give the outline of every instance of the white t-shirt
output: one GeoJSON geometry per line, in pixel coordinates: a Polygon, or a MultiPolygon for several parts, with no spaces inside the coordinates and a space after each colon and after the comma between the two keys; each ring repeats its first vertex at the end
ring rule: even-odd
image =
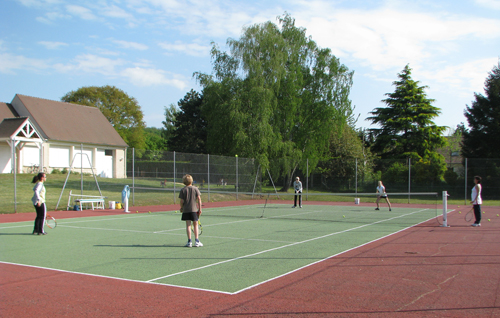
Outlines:
{"type": "Polygon", "coordinates": [[[295,192],[302,192],[303,188],[302,190],[302,183],[299,181],[294,181],[293,185],[294,187],[295,192]]]}
{"type": "Polygon", "coordinates": [[[476,185],[478,186],[477,188],[479,188],[479,193],[477,193],[476,187],[476,186],[473,187],[471,193],[471,200],[473,203],[473,205],[480,205],[482,204],[481,191],[481,185],[479,184],[476,185]],[[477,201],[476,199],[477,197],[477,201]]]}
{"type": "Polygon", "coordinates": [[[378,195],[382,196],[386,196],[387,194],[385,192],[385,187],[383,186],[377,186],[377,189],[378,195]]]}

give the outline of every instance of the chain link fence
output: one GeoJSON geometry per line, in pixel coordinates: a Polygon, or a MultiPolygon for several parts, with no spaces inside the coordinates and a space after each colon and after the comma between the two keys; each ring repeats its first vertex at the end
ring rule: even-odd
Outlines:
{"type": "MultiPolygon", "coordinates": [[[[186,174],[192,175],[196,186],[200,188],[203,201],[239,200],[257,198],[262,198],[264,193],[274,193],[285,187],[288,178],[273,176],[253,159],[247,158],[160,151],[150,151],[131,149],[127,150],[127,178],[119,179],[97,177],[97,183],[92,174],[85,173],[81,174],[76,170],[69,175],[58,173],[49,174],[46,182],[48,210],[55,209],[58,198],[62,198],[58,209],[74,208],[68,194],[100,195],[105,196],[107,201],[121,201],[121,193],[125,185],[129,185],[131,189],[129,205],[142,206],[161,205],[178,203],[178,193],[183,186],[182,177],[186,174]]],[[[468,205],[474,176],[481,175],[483,188],[482,194],[485,204],[495,204],[495,200],[500,200],[500,159],[476,159],[468,158],[446,162],[414,162],[410,159],[402,160],[376,160],[368,162],[361,159],[341,160],[330,162],[327,169],[316,168],[314,172],[309,166],[305,171],[297,170],[294,176],[300,176],[305,193],[374,193],[379,180],[383,181],[388,193],[448,192],[451,200],[468,205]]],[[[35,212],[30,200],[33,194],[31,180],[34,174],[18,174],[15,180],[12,174],[0,174],[0,213],[27,212],[35,212]]]]}

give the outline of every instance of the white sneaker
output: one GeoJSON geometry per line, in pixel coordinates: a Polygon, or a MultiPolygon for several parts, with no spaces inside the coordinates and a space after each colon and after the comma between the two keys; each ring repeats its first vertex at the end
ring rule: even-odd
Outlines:
{"type": "Polygon", "coordinates": [[[474,223],[470,226],[477,227],[479,227],[482,226],[478,223],[474,223]]]}
{"type": "Polygon", "coordinates": [[[300,205],[300,208],[302,208],[302,205],[300,205]]]}
{"type": "Polygon", "coordinates": [[[200,241],[196,241],[195,243],[195,247],[202,247],[203,245],[200,241]]]}
{"type": "Polygon", "coordinates": [[[190,241],[186,243],[185,247],[192,247],[192,241],[191,243],[190,241]]]}

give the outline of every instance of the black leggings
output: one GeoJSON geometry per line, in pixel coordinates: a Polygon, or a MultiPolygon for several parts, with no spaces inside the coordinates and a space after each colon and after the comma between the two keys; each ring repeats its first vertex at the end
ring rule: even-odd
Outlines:
{"type": "Polygon", "coordinates": [[[43,203],[39,206],[35,205],[36,213],[36,218],[35,220],[33,233],[37,234],[40,233],[44,233],[44,223],[46,215],[46,208],[45,203],[43,203]]]}
{"type": "Polygon", "coordinates": [[[479,205],[473,205],[475,219],[475,223],[478,224],[481,222],[481,206],[479,205]]]}
{"type": "Polygon", "coordinates": [[[294,197],[294,206],[297,206],[297,196],[299,199],[299,206],[302,206],[302,193],[301,191],[297,191],[295,196],[294,197]]]}

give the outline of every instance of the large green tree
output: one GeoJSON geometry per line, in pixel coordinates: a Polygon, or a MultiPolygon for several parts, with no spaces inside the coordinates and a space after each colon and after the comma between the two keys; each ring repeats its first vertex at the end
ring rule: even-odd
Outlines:
{"type": "Polygon", "coordinates": [[[394,92],[385,94],[388,98],[382,100],[388,107],[379,107],[369,113],[374,116],[366,118],[375,124],[381,127],[370,129],[375,137],[375,141],[372,146],[373,152],[379,154],[384,158],[391,158],[424,157],[430,152],[442,147],[446,144],[446,139],[440,135],[445,131],[446,127],[442,126],[437,126],[433,121],[440,113],[440,109],[432,105],[435,100],[427,98],[425,90],[428,86],[419,86],[419,82],[411,79],[411,69],[408,64],[399,75],[398,73],[399,80],[392,83],[396,88],[394,92]]]}
{"type": "MultiPolygon", "coordinates": [[[[175,113],[171,134],[167,142],[169,150],[188,153],[206,153],[207,132],[206,128],[207,124],[201,113],[201,109],[203,98],[200,94],[193,90],[191,90],[178,103],[179,111],[175,113]]],[[[168,116],[172,116],[172,109],[166,109],[166,120],[164,124],[168,130],[169,126],[165,125],[169,122],[168,116]]]]}
{"type": "Polygon", "coordinates": [[[463,136],[463,144],[462,151],[465,158],[500,158],[500,66],[499,62],[489,74],[485,82],[484,94],[474,93],[475,99],[470,106],[466,106],[464,114],[468,121],[469,129],[464,129],[463,136]]]}
{"type": "Polygon", "coordinates": [[[140,106],[135,98],[129,96],[123,91],[113,86],[108,86],[98,87],[96,86],[82,87],[75,91],[71,91],[61,98],[62,101],[83,105],[98,107],[104,115],[128,145],[138,149],[145,149],[145,136],[144,132],[145,124],[143,120],[143,114],[140,106]]]}
{"type": "Polygon", "coordinates": [[[202,110],[208,121],[208,136],[207,147],[210,152],[223,155],[237,155],[255,158],[265,168],[270,168],[274,176],[287,176],[286,188],[289,184],[296,167],[305,168],[305,158],[309,158],[309,165],[313,168],[328,150],[329,138],[333,130],[341,131],[343,126],[352,115],[351,103],[348,97],[352,83],[352,73],[327,49],[319,48],[313,40],[307,36],[304,28],[295,26],[295,20],[287,14],[278,18],[279,25],[269,22],[246,27],[240,39],[229,39],[227,43],[231,53],[223,52],[214,44],[212,50],[214,75],[196,74],[203,88],[204,104],[202,110]]]}
{"type": "Polygon", "coordinates": [[[396,91],[386,94],[387,98],[381,101],[388,106],[375,108],[367,119],[381,128],[370,129],[375,139],[371,148],[374,153],[380,155],[382,159],[402,159],[411,158],[413,163],[423,166],[429,165],[429,171],[436,171],[431,181],[441,180],[446,170],[443,156],[435,152],[446,145],[446,139],[442,135],[446,128],[445,126],[437,126],[433,121],[440,113],[440,109],[432,105],[435,100],[427,98],[425,90],[428,86],[419,86],[419,82],[412,79],[410,66],[406,65],[402,72],[398,74],[398,80],[393,83],[396,91]]]}

